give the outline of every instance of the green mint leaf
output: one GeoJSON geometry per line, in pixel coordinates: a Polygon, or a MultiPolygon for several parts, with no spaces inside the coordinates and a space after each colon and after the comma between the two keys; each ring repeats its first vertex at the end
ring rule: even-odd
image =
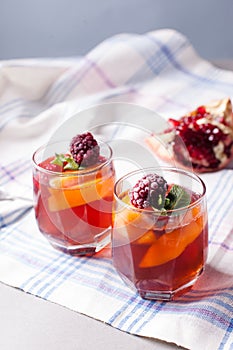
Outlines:
{"type": "Polygon", "coordinates": [[[167,208],[170,206],[170,202],[171,202],[169,198],[167,196],[165,199],[164,207],[167,208]]]}
{"type": "Polygon", "coordinates": [[[167,210],[164,208],[159,209],[152,206],[151,209],[152,207],[153,211],[160,215],[167,215],[167,210]]]}
{"type": "Polygon", "coordinates": [[[79,169],[79,165],[73,160],[75,159],[73,159],[69,157],[69,158],[66,159],[67,164],[64,166],[64,169],[71,170],[75,170],[79,169]]]}
{"type": "Polygon", "coordinates": [[[166,211],[165,207],[164,209],[165,204],[165,200],[164,195],[163,197],[160,193],[151,203],[151,206],[154,211],[159,212],[161,213],[166,211]]]}
{"type": "Polygon", "coordinates": [[[62,167],[66,170],[77,170],[79,169],[79,165],[74,161],[75,160],[68,155],[60,154],[58,154],[56,152],[54,160],[51,161],[52,164],[54,164],[58,165],[62,167]]]}
{"type": "Polygon", "coordinates": [[[53,164],[60,165],[58,166],[63,166],[64,159],[63,161],[63,159],[64,155],[60,154],[57,154],[56,152],[55,157],[51,162],[53,164]]]}
{"type": "Polygon", "coordinates": [[[163,199],[160,193],[158,199],[158,204],[160,208],[163,203],[163,199]]]}
{"type": "Polygon", "coordinates": [[[190,204],[191,200],[190,194],[182,187],[178,185],[173,185],[170,190],[166,197],[165,202],[165,209],[168,210],[177,209],[185,207],[190,204]]]}

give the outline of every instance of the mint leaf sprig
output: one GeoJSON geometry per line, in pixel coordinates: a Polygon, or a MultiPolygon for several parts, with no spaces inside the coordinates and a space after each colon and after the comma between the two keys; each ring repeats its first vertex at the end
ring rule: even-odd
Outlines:
{"type": "Polygon", "coordinates": [[[52,164],[55,164],[62,167],[65,170],[76,170],[80,169],[80,168],[79,164],[76,163],[73,158],[69,155],[55,153],[55,156],[54,160],[51,161],[52,164]]]}
{"type": "Polygon", "coordinates": [[[176,209],[183,208],[190,204],[191,202],[191,197],[189,193],[182,187],[178,185],[174,184],[171,188],[165,199],[165,203],[164,208],[166,210],[171,210],[176,209]]]}
{"type": "Polygon", "coordinates": [[[175,184],[171,186],[171,187],[165,198],[162,198],[161,195],[158,199],[158,204],[162,204],[163,201],[163,208],[159,209],[153,206],[152,207],[155,212],[159,212],[162,215],[167,215],[167,211],[183,208],[187,206],[191,203],[191,195],[182,187],[178,185],[175,184]]]}

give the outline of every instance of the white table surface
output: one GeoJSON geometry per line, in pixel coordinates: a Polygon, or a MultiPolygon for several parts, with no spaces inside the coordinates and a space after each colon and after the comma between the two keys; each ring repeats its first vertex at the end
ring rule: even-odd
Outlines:
{"type": "MultiPolygon", "coordinates": [[[[131,350],[150,350],[154,349],[163,350],[169,350],[184,349],[173,344],[167,343],[160,341],[136,336],[128,334],[96,320],[65,308],[61,306],[44,300],[9,286],[0,283],[0,350],[88,350],[92,349],[101,350],[120,350],[124,349],[131,350]]],[[[215,61],[214,64],[221,68],[233,70],[233,60],[215,61]]]]}
{"type": "Polygon", "coordinates": [[[88,350],[92,349],[101,350],[121,350],[125,349],[130,350],[148,350],[157,349],[165,350],[182,349],[174,345],[151,339],[134,336],[121,331],[101,322],[67,309],[59,305],[55,304],[0,283],[0,350],[88,350]]]}

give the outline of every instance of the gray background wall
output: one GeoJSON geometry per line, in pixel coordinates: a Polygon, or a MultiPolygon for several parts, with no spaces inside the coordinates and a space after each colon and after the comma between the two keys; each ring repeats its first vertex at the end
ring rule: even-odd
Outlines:
{"type": "Polygon", "coordinates": [[[35,57],[58,57],[83,55],[104,39],[115,34],[125,32],[143,33],[149,31],[166,27],[177,29],[187,36],[198,52],[202,57],[213,60],[233,58],[233,0],[46,0],[37,1],[33,0],[0,0],[0,59],[35,57]]]}

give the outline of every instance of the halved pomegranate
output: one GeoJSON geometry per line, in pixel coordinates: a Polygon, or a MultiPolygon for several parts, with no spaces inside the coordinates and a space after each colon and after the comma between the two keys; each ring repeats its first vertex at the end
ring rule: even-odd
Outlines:
{"type": "Polygon", "coordinates": [[[233,117],[231,100],[229,98],[216,101],[207,105],[198,107],[198,108],[177,120],[170,118],[169,121],[170,127],[161,135],[154,135],[146,141],[149,145],[160,157],[169,161],[168,157],[175,159],[178,163],[184,167],[192,167],[195,172],[205,172],[216,171],[227,166],[229,162],[233,159],[233,117]],[[163,145],[161,148],[161,141],[163,145]]]}

